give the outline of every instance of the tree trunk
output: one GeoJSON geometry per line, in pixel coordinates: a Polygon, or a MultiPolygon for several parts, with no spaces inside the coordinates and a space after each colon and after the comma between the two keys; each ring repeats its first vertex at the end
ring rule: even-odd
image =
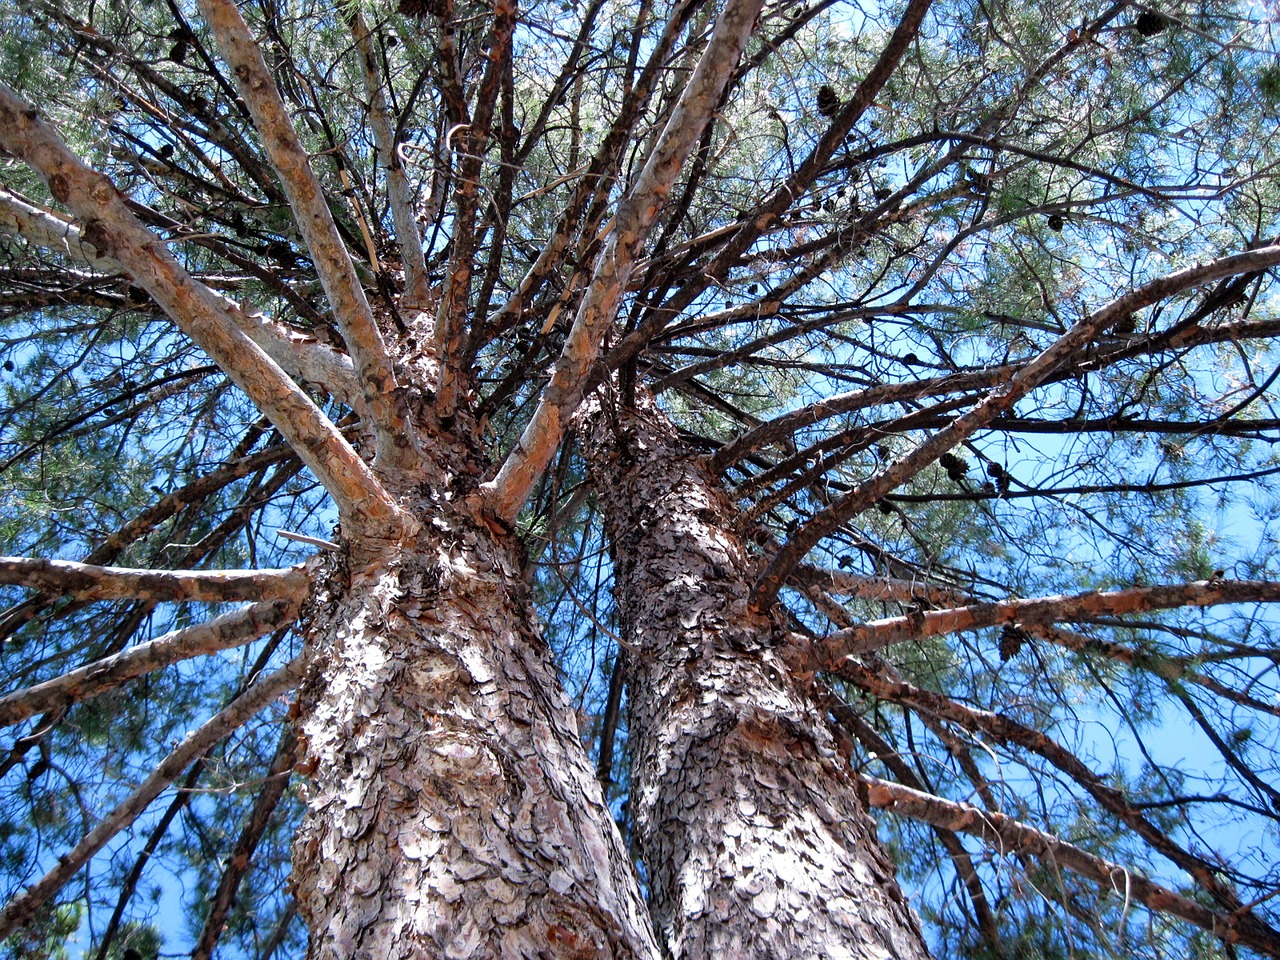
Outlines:
{"type": "Polygon", "coordinates": [[[513,537],[495,532],[465,502],[419,495],[415,515],[424,525],[417,542],[357,569],[335,568],[312,614],[308,640],[317,659],[301,697],[309,811],[294,847],[294,893],[312,931],[311,958],[323,958],[657,958],[635,873],[582,750],[575,719],[534,623],[513,537]]]}
{"type": "Polygon", "coordinates": [[[917,919],[906,904],[857,791],[856,780],[813,702],[775,653],[784,632],[772,618],[752,613],[747,603],[752,574],[741,541],[730,529],[734,512],[713,474],[681,444],[671,424],[646,393],[631,407],[594,397],[580,421],[579,431],[613,547],[615,587],[625,637],[636,652],[629,659],[629,740],[632,751],[631,809],[650,888],[651,909],[661,945],[673,958],[927,958],[917,919]]]}

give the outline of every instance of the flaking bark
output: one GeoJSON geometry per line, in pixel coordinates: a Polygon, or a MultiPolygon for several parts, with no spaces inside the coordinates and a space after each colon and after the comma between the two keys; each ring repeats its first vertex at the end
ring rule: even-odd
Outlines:
{"type": "Polygon", "coordinates": [[[857,796],[855,780],[807,691],[791,678],[776,649],[783,633],[777,623],[749,609],[749,566],[742,545],[729,529],[732,509],[703,464],[682,448],[671,425],[646,395],[631,409],[593,399],[585,405],[579,431],[613,546],[617,597],[631,656],[629,737],[633,754],[631,808],[648,876],[656,928],[664,949],[674,958],[927,957],[917,922],[894,881],[893,869],[857,796]]]}
{"type": "Polygon", "coordinates": [[[311,960],[370,958],[656,958],[657,954],[631,863],[580,745],[574,714],[559,684],[546,646],[536,633],[512,538],[491,534],[479,516],[440,503],[418,505],[428,537],[403,549],[390,563],[331,581],[332,602],[314,619],[309,642],[317,663],[302,700],[302,768],[315,776],[308,788],[308,813],[294,847],[294,893],[312,931],[311,960]]]}

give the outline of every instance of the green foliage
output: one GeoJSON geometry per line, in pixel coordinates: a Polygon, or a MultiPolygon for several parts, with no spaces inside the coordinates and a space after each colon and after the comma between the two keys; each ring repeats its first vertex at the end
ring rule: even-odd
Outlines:
{"type": "MultiPolygon", "coordinates": [[[[902,7],[766,5],[742,68],[671,194],[624,292],[600,371],[654,389],[693,453],[712,455],[778,416],[805,409],[799,422],[719,468],[756,568],[809,521],[938,434],[1102,305],[1156,277],[1264,242],[1280,233],[1279,71],[1266,10],[1224,1],[1102,8],[1074,2],[936,0],[916,41],[834,151],[800,187],[786,189],[880,57],[902,7]],[[640,330],[646,341],[633,357],[607,353],[640,330]],[[719,263],[724,242],[753,230],[746,248],[719,263]],[[786,209],[760,216],[759,204],[781,190],[786,209]]],[[[622,112],[662,34],[667,7],[562,2],[524,3],[481,168],[476,235],[458,238],[460,103],[473,115],[492,46],[489,5],[459,0],[454,24],[371,0],[267,2],[244,6],[387,338],[409,371],[424,345],[398,340],[400,258],[359,62],[344,15],[359,10],[370,23],[436,296],[462,240],[475,241],[465,316],[476,482],[516,445],[560,352],[618,205],[638,176],[697,56],[715,10],[695,8],[632,123],[622,112]],[[587,168],[619,122],[625,144],[601,175],[587,168]],[[512,298],[561,231],[566,248],[544,276],[512,298]]],[[[1187,581],[1276,577],[1275,279],[1267,271],[1159,297],[1114,320],[1015,405],[825,537],[805,560],[850,576],[950,591],[951,601],[783,594],[787,629],[816,632],[958,604],[1187,581]]],[[[267,422],[127,277],[97,275],[73,255],[0,231],[0,552],[159,568],[283,566],[309,554],[276,530],[333,538],[334,509],[267,422]]],[[[1246,606],[1098,616],[1008,643],[1001,625],[896,644],[882,656],[903,679],[1050,736],[1198,857],[1224,857],[1234,889],[1274,922],[1275,865],[1232,838],[1273,830],[1276,773],[1274,616],[1246,606]],[[1182,771],[1162,726],[1194,726],[1195,772],[1182,771]]],[[[184,3],[35,0],[0,7],[0,79],[37,104],[75,151],[114,181],[194,276],[309,342],[338,343],[317,273],[206,26],[184,3]]],[[[278,664],[299,646],[294,635],[149,675],[73,709],[44,735],[29,722],[0,756],[0,894],[116,804],[192,725],[224,704],[259,656],[278,664]]],[[[1219,956],[1217,942],[1154,916],[1131,922],[1116,895],[1066,880],[1032,860],[975,853],[1000,938],[984,940],[959,874],[923,828],[884,817],[881,825],[942,957],[1219,956]]],[[[1043,755],[844,688],[843,692],[939,796],[1003,808],[1086,849],[1177,882],[1176,871],[1043,755]]],[[[578,455],[566,444],[517,522],[544,631],[595,752],[619,633],[608,545],[578,455]]],[[[194,935],[275,744],[275,723],[251,726],[210,757],[125,915],[154,910],[145,893],[181,877],[193,928],[125,926],[110,946],[152,956],[194,935]]],[[[0,672],[16,690],[217,612],[141,603],[78,603],[5,586],[0,672]]],[[[256,956],[286,912],[287,845],[302,802],[291,792],[268,830],[224,935],[228,951],[256,956]]],[[[44,914],[13,956],[55,956],[89,912],[100,930],[152,826],[143,822],[93,864],[87,902],[44,914]]],[[[2,188],[60,212],[40,177],[4,156],[2,188]]],[[[316,384],[303,385],[358,445],[368,441],[358,417],[316,384]]],[[[630,756],[618,757],[612,803],[625,810],[630,756]]],[[[421,382],[405,396],[427,405],[435,384],[421,382]]],[[[281,934],[299,951],[300,921],[281,934]]]]}
{"type": "Polygon", "coordinates": [[[1257,88],[1267,104],[1273,107],[1280,106],[1280,66],[1272,64],[1263,68],[1257,76],[1257,88]]]}
{"type": "Polygon", "coordinates": [[[84,914],[82,904],[72,903],[64,905],[41,909],[32,922],[0,944],[0,955],[7,960],[70,960],[72,955],[67,948],[69,940],[79,927],[84,914]]]}

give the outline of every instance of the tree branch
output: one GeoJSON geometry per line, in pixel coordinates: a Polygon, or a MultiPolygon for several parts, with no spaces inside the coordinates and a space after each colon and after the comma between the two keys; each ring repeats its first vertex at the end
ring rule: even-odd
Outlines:
{"type": "MultiPolygon", "coordinates": [[[[846,703],[825,685],[818,684],[818,697],[834,718],[836,723],[850,734],[891,771],[893,775],[913,789],[924,792],[924,786],[903,758],[860,716],[846,703]]],[[[985,940],[994,947],[998,947],[1000,939],[998,925],[971,857],[956,833],[951,828],[933,825],[935,835],[950,857],[970,899],[979,928],[985,940]]]]}
{"type": "Polygon", "coordinates": [[[301,657],[260,681],[194,732],[166,757],[134,791],[100,822],[42,878],[14,897],[0,912],[0,941],[31,920],[38,909],[64,885],[100,850],[115,836],[130,825],[163,790],[201,753],[252,718],[258,712],[298,683],[303,672],[301,657]]]}
{"type": "Polygon", "coordinates": [[[38,112],[19,99],[8,87],[0,83],[0,143],[42,175],[55,199],[67,205],[86,225],[81,238],[122,264],[134,281],[148,291],[174,322],[193,339],[273,422],[332,495],[351,528],[367,528],[373,535],[388,538],[397,536],[404,520],[376,476],[307,395],[233,323],[214,293],[194,280],[175,260],[161,240],[139,223],[114,185],[75,157],[38,112]]]}
{"type": "Polygon", "coordinates": [[[1155,280],[1121,296],[1074,324],[1063,336],[989,392],[986,398],[904,456],[850,491],[807,523],[785,544],[761,574],[753,589],[753,602],[760,608],[770,607],[795,566],[822,539],[993,420],[1011,410],[1016,402],[1054,374],[1077,350],[1093,340],[1101,330],[1127,316],[1191,288],[1224,277],[1265,269],[1280,262],[1280,244],[1230,255],[1184,269],[1155,280]]]}
{"type": "Polygon", "coordinates": [[[305,595],[310,580],[304,566],[275,569],[207,571],[199,570],[154,570],[101,566],[62,560],[0,556],[0,584],[21,585],[53,595],[70,594],[81,600],[143,599],[154,602],[173,601],[224,602],[278,600],[298,601],[305,595]]]}
{"type": "Polygon", "coordinates": [[[297,738],[292,724],[286,723],[283,727],[275,756],[265,778],[265,784],[256,799],[247,821],[226,864],[217,889],[214,893],[204,925],[191,955],[192,960],[209,960],[224,928],[226,918],[234,902],[237,890],[250,865],[251,860],[274,811],[285,792],[296,757],[297,738]]]}
{"type": "Polygon", "coordinates": [[[214,33],[223,57],[236,75],[237,86],[249,110],[269,158],[278,175],[303,240],[307,246],[343,338],[353,358],[375,430],[378,458],[390,463],[407,463],[414,445],[405,401],[399,390],[390,359],[347,250],[337,230],[322,187],[312,169],[258,45],[233,0],[200,0],[199,6],[214,33]]]}
{"type": "Polygon", "coordinates": [[[488,62],[476,98],[476,109],[469,121],[450,130],[446,149],[456,151],[460,160],[454,199],[451,260],[436,313],[434,336],[440,363],[438,406],[442,418],[455,415],[460,392],[468,378],[464,345],[469,294],[478,239],[476,223],[480,193],[480,177],[484,154],[489,143],[503,63],[508,55],[516,20],[516,0],[495,0],[492,4],[492,26],[486,58],[488,62]]]}
{"type": "MultiPolygon", "coordinates": [[[[355,380],[354,368],[349,358],[306,334],[256,313],[250,313],[234,302],[211,291],[227,313],[243,331],[294,379],[316,384],[359,412],[364,412],[364,401],[355,380]]],[[[128,276],[128,271],[115,259],[101,254],[93,245],[83,240],[79,227],[9,191],[0,187],[0,232],[19,237],[42,248],[56,251],[103,274],[128,276]]]]}
{"type": "Polygon", "coordinates": [[[1172,686],[1181,683],[1188,683],[1200,686],[1217,696],[1242,706],[1280,718],[1280,705],[1266,702],[1231,688],[1210,676],[1192,668],[1197,664],[1205,662],[1202,658],[1192,655],[1173,656],[1149,652],[1088,636],[1047,624],[1028,624],[1026,631],[1029,635],[1084,655],[1096,655],[1153,673],[1172,686]]]}
{"type": "Polygon", "coordinates": [[[177,630],[86,665],[43,683],[0,697],[0,726],[11,725],[42,711],[48,711],[99,695],[134,678],[179,661],[244,645],[293,621],[300,612],[299,600],[279,600],[259,603],[222,615],[199,625],[177,630]]]}
{"type": "Polygon", "coordinates": [[[383,82],[370,29],[356,6],[350,22],[361,62],[370,126],[375,137],[378,159],[384,170],[387,194],[392,214],[396,240],[400,251],[405,277],[405,290],[402,301],[405,307],[425,309],[428,293],[425,262],[422,249],[422,239],[415,216],[413,193],[397,150],[395,134],[383,88],[383,82]]]}
{"type": "MultiPolygon", "coordinates": [[[[909,706],[921,714],[927,713],[973,732],[980,732],[997,742],[1014,744],[1045,759],[1081,787],[1106,811],[1144,840],[1154,849],[1190,875],[1194,881],[1221,905],[1234,912],[1242,911],[1242,905],[1229,884],[1221,878],[1218,865],[1184,849],[1173,840],[1167,831],[1147,820],[1121,791],[1107,784],[1073,753],[1039,730],[1029,728],[1007,715],[965,706],[947,697],[886,676],[893,672],[846,660],[841,664],[838,675],[880,699],[909,706]]],[[[1280,943],[1280,932],[1270,931],[1270,936],[1280,943]]]]}
{"type": "Polygon", "coordinates": [[[701,295],[711,283],[720,281],[765,231],[775,226],[781,214],[806,192],[891,77],[917,34],[933,0],[911,0],[876,62],[859,84],[854,94],[833,119],[831,125],[801,164],[786,180],[748,214],[706,267],[698,272],[698,279],[683,288],[645,323],[624,338],[609,354],[610,367],[614,368],[636,356],[662,328],[670,317],[676,316],[701,295]]]}
{"type": "Polygon", "coordinates": [[[832,669],[847,658],[866,655],[904,641],[1003,624],[1025,624],[1088,620],[1100,616],[1120,615],[1151,610],[1209,606],[1230,603],[1280,602],[1280,582],[1212,580],[1111,591],[1092,591],[1072,596],[1057,596],[989,602],[941,610],[925,611],[863,623],[831,634],[815,643],[795,637],[783,656],[798,674],[832,669]]]}
{"type": "Polygon", "coordinates": [[[549,384],[543,390],[531,420],[493,480],[484,486],[493,511],[510,523],[558,447],[569,418],[581,400],[587,375],[598,354],[604,334],[615,318],[619,301],[629,282],[638,255],[690,151],[713,112],[754,27],[763,0],[730,0],[718,18],[711,38],[643,170],[619,208],[580,305],[549,384]]]}
{"type": "Polygon", "coordinates": [[[1099,884],[1127,901],[1138,901],[1153,911],[1180,918],[1207,930],[1226,943],[1240,943],[1271,957],[1280,957],[1280,942],[1247,911],[1217,912],[1180,895],[1120,865],[1106,860],[998,812],[982,810],[969,804],[946,800],[911,788],[865,775],[870,805],[944,830],[966,833],[979,838],[1003,854],[1015,852],[1036,857],[1099,884]]]}
{"type": "Polygon", "coordinates": [[[958,602],[971,598],[961,589],[920,580],[914,580],[884,576],[860,576],[841,570],[825,569],[802,563],[792,574],[790,583],[820,588],[830,593],[875,601],[889,601],[907,604],[922,601],[935,605],[958,602]]]}

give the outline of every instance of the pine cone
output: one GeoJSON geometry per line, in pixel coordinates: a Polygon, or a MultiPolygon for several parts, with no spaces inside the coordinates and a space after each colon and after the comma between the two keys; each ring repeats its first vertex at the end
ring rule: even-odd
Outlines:
{"type": "Polygon", "coordinates": [[[833,88],[828,85],[822,85],[817,92],[816,102],[819,113],[826,117],[834,116],[841,107],[841,99],[833,88]]]}
{"type": "Polygon", "coordinates": [[[950,453],[944,453],[939,460],[940,465],[944,468],[951,480],[959,482],[965,478],[969,469],[969,464],[961,458],[950,453]]]}
{"type": "Polygon", "coordinates": [[[404,16],[422,20],[429,14],[441,17],[444,12],[444,0],[399,0],[398,11],[404,16]]]}
{"type": "Polygon", "coordinates": [[[1143,11],[1135,20],[1134,27],[1139,34],[1144,37],[1151,37],[1165,30],[1170,24],[1169,17],[1154,11],[1143,11]]]}
{"type": "Polygon", "coordinates": [[[1006,624],[1002,629],[998,648],[1001,661],[1003,663],[1016,656],[1030,638],[1024,631],[1012,624],[1006,624]]]}

